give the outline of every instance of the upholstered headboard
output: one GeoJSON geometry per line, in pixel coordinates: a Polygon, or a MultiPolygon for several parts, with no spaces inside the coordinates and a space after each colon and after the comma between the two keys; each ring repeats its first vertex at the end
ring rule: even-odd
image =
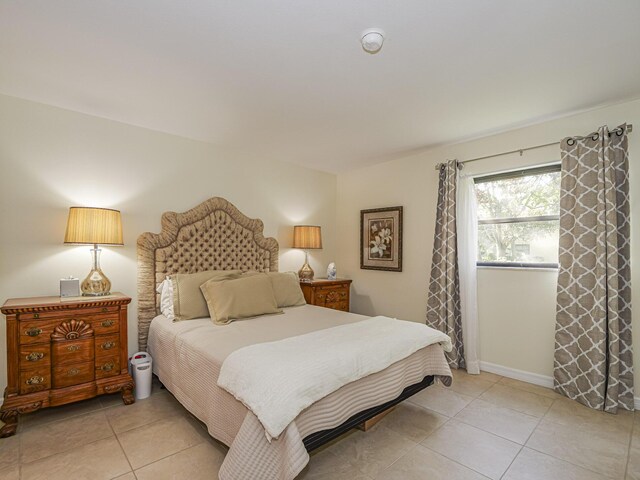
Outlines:
{"type": "Polygon", "coordinates": [[[160,234],[144,233],[137,240],[138,262],[138,340],[140,350],[146,350],[149,326],[153,318],[158,315],[159,296],[156,292],[157,286],[169,275],[180,273],[193,273],[208,270],[220,270],[231,269],[265,271],[278,271],[278,244],[276,239],[263,237],[263,222],[258,219],[252,219],[244,215],[231,203],[221,197],[213,197],[185,213],[165,212],[162,216],[160,234]]]}

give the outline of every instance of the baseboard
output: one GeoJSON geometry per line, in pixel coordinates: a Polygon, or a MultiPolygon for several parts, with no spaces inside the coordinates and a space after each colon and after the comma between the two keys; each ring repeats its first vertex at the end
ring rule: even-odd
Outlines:
{"type": "Polygon", "coordinates": [[[537,385],[549,388],[553,388],[553,377],[538,374],[525,371],[504,366],[488,362],[482,361],[480,363],[480,370],[518,380],[537,385]]]}
{"type": "MultiPolygon", "coordinates": [[[[484,361],[480,361],[480,370],[533,384],[549,388],[553,388],[554,382],[553,377],[542,375],[508,367],[484,361]]],[[[636,410],[640,410],[640,397],[636,396],[634,399],[634,407],[636,410]]]]}

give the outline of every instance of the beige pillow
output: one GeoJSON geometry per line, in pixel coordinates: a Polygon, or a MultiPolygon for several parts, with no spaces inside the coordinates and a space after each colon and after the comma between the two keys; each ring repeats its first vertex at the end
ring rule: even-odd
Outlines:
{"type": "Polygon", "coordinates": [[[211,319],[217,324],[227,324],[234,320],[268,314],[282,313],[277,304],[270,278],[265,274],[256,274],[235,279],[222,281],[209,280],[200,287],[207,304],[211,319]]]}
{"type": "Polygon", "coordinates": [[[269,272],[268,275],[272,282],[273,288],[277,303],[279,308],[286,307],[305,305],[306,303],[303,293],[300,287],[298,276],[295,272],[285,272],[281,273],[275,272],[269,272]]]}
{"type": "Polygon", "coordinates": [[[173,292],[174,321],[187,320],[197,318],[209,317],[209,313],[205,299],[200,289],[201,285],[209,280],[216,281],[221,281],[234,279],[240,277],[242,273],[240,270],[212,270],[189,274],[175,274],[170,277],[172,282],[173,292]]]}

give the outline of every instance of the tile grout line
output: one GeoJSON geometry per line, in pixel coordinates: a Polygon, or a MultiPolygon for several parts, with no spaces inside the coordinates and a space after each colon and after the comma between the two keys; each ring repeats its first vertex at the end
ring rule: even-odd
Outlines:
{"type": "MultiPolygon", "coordinates": [[[[501,377],[484,391],[475,397],[452,389],[454,393],[467,396],[473,399],[457,413],[435,429],[421,441],[424,441],[451,420],[455,420],[463,424],[489,434],[513,443],[520,446],[518,451],[503,473],[499,478],[503,478],[508,471],[515,460],[524,448],[526,443],[544,417],[548,412],[556,400],[545,396],[509,385],[499,383],[506,377],[501,377]],[[491,404],[498,408],[502,408],[537,419],[536,425],[523,444],[514,441],[497,434],[467,423],[457,418],[457,415],[477,400],[481,400],[491,404]],[[499,384],[504,387],[511,388],[544,398],[552,400],[544,414],[539,417],[507,407],[501,406],[480,398],[485,392],[499,384]]],[[[487,478],[484,474],[445,455],[430,448],[420,442],[419,444],[433,452],[444,457],[458,465],[475,472],[487,478]]]]}
{"type": "Polygon", "coordinates": [[[630,436],[629,442],[627,450],[627,459],[625,465],[624,478],[626,479],[627,477],[631,455],[631,448],[633,440],[633,436],[634,434],[636,421],[635,420],[635,412],[633,415],[633,421],[630,436]]]}
{"type": "Polygon", "coordinates": [[[506,474],[507,474],[513,464],[520,454],[524,448],[524,445],[521,445],[520,448],[500,477],[500,479],[503,479],[506,474]]]}
{"type": "MultiPolygon", "coordinates": [[[[109,418],[105,415],[106,418],[110,428],[116,440],[130,467],[130,471],[133,473],[137,480],[137,476],[135,474],[133,467],[125,450],[122,444],[121,443],[119,438],[110,422],[109,418]]],[[[118,477],[113,477],[116,478],[118,477]]]]}
{"type": "MultiPolygon", "coordinates": [[[[479,471],[469,466],[465,465],[450,457],[443,453],[437,451],[427,445],[421,443],[419,444],[432,451],[465,468],[475,472],[486,478],[491,478],[479,471]]],[[[487,434],[495,436],[501,439],[520,446],[521,447],[517,454],[513,457],[516,458],[520,451],[524,446],[512,441],[499,436],[491,432],[486,431],[481,428],[461,422],[453,417],[448,420],[455,420],[463,424],[487,434]]],[[[447,423],[449,423],[448,421],[436,429],[423,440],[423,441],[430,436],[447,423]]],[[[503,473],[500,478],[505,474],[511,464],[511,462],[508,468],[503,473]]]]}
{"type": "MultiPolygon", "coordinates": [[[[571,465],[588,471],[596,474],[602,477],[613,478],[604,473],[596,471],[584,465],[580,465],[569,460],[562,458],[556,456],[550,453],[539,450],[531,446],[525,444],[524,446],[536,452],[547,456],[559,461],[564,462],[571,465]]],[[[541,423],[547,415],[556,401],[560,400],[566,397],[562,397],[562,398],[555,400],[541,419],[539,423],[541,423]]],[[[530,438],[538,427],[537,425],[529,438],[530,438]]],[[[625,467],[625,473],[626,471],[626,466],[628,463],[628,458],[625,467]]],[[[557,422],[550,422],[555,424],[557,422]]],[[[527,444],[529,440],[528,438],[527,444]]],[[[632,429],[633,431],[633,424],[632,429]]]]}
{"type": "Polygon", "coordinates": [[[503,479],[510,469],[525,447],[527,443],[544,418],[548,413],[556,400],[552,400],[551,404],[549,406],[544,414],[540,417],[539,417],[535,427],[534,427],[529,435],[522,445],[518,452],[514,457],[507,468],[503,473],[500,478],[503,479]]]}
{"type": "MultiPolygon", "coordinates": [[[[27,425],[23,425],[20,433],[31,430],[31,429],[46,425],[50,425],[81,416],[97,412],[105,409],[107,407],[103,407],[101,403],[101,406],[95,409],[84,412],[74,413],[68,415],[63,417],[63,418],[46,421],[43,423],[33,424],[30,426],[28,424],[38,420],[33,420],[27,423],[27,425]]],[[[37,415],[38,412],[34,412],[26,415],[37,415]]],[[[41,412],[46,412],[47,410],[45,409],[41,412]]],[[[73,403],[66,405],[74,405],[73,403]]]]}
{"type": "Polygon", "coordinates": [[[405,452],[400,455],[399,457],[386,467],[384,469],[380,470],[376,476],[377,477],[382,473],[389,469],[390,468],[400,460],[406,456],[410,453],[417,449],[420,444],[421,443],[417,442],[415,444],[405,452]]]}
{"type": "Polygon", "coordinates": [[[553,389],[534,384],[520,380],[514,379],[507,377],[502,377],[501,381],[495,382],[501,385],[512,388],[539,396],[547,398],[554,401],[559,398],[552,398],[549,396],[544,395],[515,385],[511,385],[507,383],[502,383],[503,379],[514,380],[531,385],[544,389],[550,390],[551,392],[556,393],[553,389]]]}
{"type": "MultiPolygon", "coordinates": [[[[32,464],[39,461],[50,458],[56,455],[66,453],[78,448],[79,447],[71,447],[61,451],[41,457],[35,460],[28,462],[23,462],[20,456],[19,461],[20,465],[28,464],[32,464]]],[[[104,437],[93,440],[91,442],[85,443],[82,446],[93,444],[106,439],[110,437],[105,436],[104,437]]],[[[89,412],[82,415],[94,414],[98,412],[97,411],[89,412]]],[[[81,415],[77,415],[69,418],[75,418],[81,415]]],[[[108,424],[109,422],[105,415],[105,421],[106,419],[108,424]]],[[[22,447],[22,440],[19,446],[22,447]]],[[[48,425],[47,423],[42,425],[48,425]]],[[[20,454],[22,449],[20,448],[20,454]]]]}
{"type": "MultiPolygon", "coordinates": [[[[205,437],[199,442],[191,445],[160,458],[144,465],[140,466],[137,470],[139,470],[153,464],[189,449],[200,445],[208,441],[205,437]]],[[[151,422],[134,428],[129,430],[126,430],[119,433],[127,433],[140,428],[146,427],[167,419],[161,418],[151,422]]],[[[137,478],[135,471],[132,466],[127,454],[119,439],[117,434],[114,434],[123,451],[127,460],[132,468],[131,472],[133,472],[135,477],[137,478]]],[[[183,407],[187,414],[191,415],[190,412],[183,407]]],[[[199,420],[195,417],[192,417],[196,420],[199,420]]]]}
{"type": "MultiPolygon", "coordinates": [[[[26,464],[26,465],[30,465],[46,459],[49,459],[54,456],[70,452],[77,449],[79,447],[73,447],[53,454],[42,457],[30,462],[24,462],[20,461],[19,464],[21,467],[26,464]]],[[[94,440],[90,442],[84,443],[81,447],[94,444],[99,442],[111,438],[105,435],[105,437],[94,440]]],[[[127,473],[129,472],[124,472],[127,473]]]]}
{"type": "MultiPolygon", "coordinates": [[[[206,442],[208,440],[204,439],[198,443],[189,446],[172,453],[158,459],[154,461],[139,467],[137,470],[140,470],[156,463],[163,460],[183,452],[191,448],[193,448],[202,444],[206,442]]],[[[134,469],[132,471],[136,477],[137,479],[137,476],[134,469]]]]}
{"type": "Polygon", "coordinates": [[[552,458],[555,460],[566,463],[570,465],[587,471],[608,479],[614,479],[607,474],[593,470],[588,467],[583,465],[579,465],[570,461],[566,459],[560,458],[547,452],[542,451],[530,446],[525,446],[529,449],[541,454],[552,458]]]}
{"type": "MultiPolygon", "coordinates": [[[[15,434],[20,436],[18,440],[18,458],[19,476],[18,474],[19,480],[22,480],[22,435],[19,434],[23,432],[19,432],[15,434]]],[[[20,424],[18,422],[18,428],[20,428],[20,424]]]]}
{"type": "MultiPolygon", "coordinates": [[[[433,451],[426,446],[421,443],[429,437],[443,426],[450,421],[452,417],[449,417],[443,414],[436,412],[434,412],[447,418],[442,424],[436,427],[430,432],[419,442],[415,442],[415,445],[397,459],[395,460],[389,465],[379,472],[380,474],[388,469],[402,458],[403,458],[411,452],[421,446],[430,450],[433,451]]],[[[411,440],[404,435],[400,434],[405,438],[411,440]]],[[[421,408],[427,408],[417,405],[421,408]]],[[[450,459],[456,463],[455,461],[450,459]]],[[[375,476],[378,477],[378,475],[375,476]]]]}
{"type": "Polygon", "coordinates": [[[490,480],[491,480],[491,478],[471,467],[463,464],[451,458],[443,453],[437,451],[429,447],[430,446],[419,444],[421,445],[425,448],[434,453],[441,456],[454,463],[466,469],[476,473],[481,476],[490,480]]]}

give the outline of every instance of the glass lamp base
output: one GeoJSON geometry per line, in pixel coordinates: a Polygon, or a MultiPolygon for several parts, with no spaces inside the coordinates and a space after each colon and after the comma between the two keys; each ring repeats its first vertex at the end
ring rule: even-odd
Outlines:
{"type": "Polygon", "coordinates": [[[93,266],[87,277],[82,281],[81,286],[82,296],[104,296],[110,294],[111,282],[102,271],[99,263],[100,249],[98,249],[97,245],[91,250],[93,262],[93,266]]]}
{"type": "Polygon", "coordinates": [[[82,281],[81,287],[82,295],[85,296],[104,296],[110,294],[111,285],[110,281],[99,268],[96,270],[92,269],[88,276],[82,281]]]}
{"type": "Polygon", "coordinates": [[[305,262],[301,269],[299,270],[298,274],[300,281],[305,282],[312,282],[314,278],[314,272],[308,262],[308,254],[309,253],[305,252],[305,262]]]}

